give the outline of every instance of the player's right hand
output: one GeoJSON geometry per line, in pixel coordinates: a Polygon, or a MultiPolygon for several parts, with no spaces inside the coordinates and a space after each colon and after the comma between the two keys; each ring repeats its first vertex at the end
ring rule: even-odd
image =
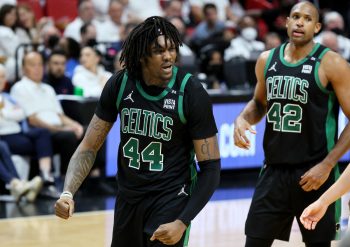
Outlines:
{"type": "Polygon", "coordinates": [[[235,121],[234,124],[234,135],[233,133],[234,140],[234,144],[238,147],[245,149],[249,149],[251,144],[245,133],[248,129],[249,133],[256,134],[256,132],[246,120],[239,116],[235,121]]]}
{"type": "Polygon", "coordinates": [[[61,198],[57,200],[54,207],[55,207],[55,215],[63,219],[67,219],[72,216],[72,215],[74,211],[74,202],[71,198],[67,197],[61,197],[61,198]]]}

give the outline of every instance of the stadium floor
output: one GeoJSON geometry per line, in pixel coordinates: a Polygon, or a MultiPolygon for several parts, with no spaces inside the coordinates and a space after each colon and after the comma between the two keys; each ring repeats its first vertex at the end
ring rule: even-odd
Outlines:
{"type": "MultiPolygon", "coordinates": [[[[109,246],[112,232],[113,219],[114,197],[107,193],[101,193],[101,186],[96,186],[96,181],[89,181],[83,185],[79,193],[76,197],[76,213],[69,221],[61,220],[54,216],[54,200],[50,199],[40,198],[34,203],[26,203],[0,202],[0,247],[31,247],[85,246],[109,246]]],[[[226,247],[231,246],[244,247],[244,224],[251,200],[254,186],[259,171],[253,171],[227,172],[223,173],[220,187],[215,193],[208,204],[192,223],[189,247],[226,247]]],[[[275,241],[272,247],[302,247],[301,236],[296,222],[293,224],[290,242],[275,241]]],[[[347,225],[348,208],[347,203],[350,197],[343,197],[342,226],[343,232],[347,225]]],[[[331,245],[336,247],[336,242],[331,245]]],[[[108,181],[109,186],[113,183],[108,181]]]]}

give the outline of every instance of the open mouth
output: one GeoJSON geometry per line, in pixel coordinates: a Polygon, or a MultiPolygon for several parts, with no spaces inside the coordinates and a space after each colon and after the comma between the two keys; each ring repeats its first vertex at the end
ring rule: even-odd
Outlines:
{"type": "Polygon", "coordinates": [[[171,72],[172,70],[172,65],[165,65],[167,66],[162,66],[163,71],[167,72],[171,72]]]}
{"type": "Polygon", "coordinates": [[[304,35],[304,32],[300,30],[294,30],[292,33],[292,35],[296,37],[300,37],[304,35]]]}

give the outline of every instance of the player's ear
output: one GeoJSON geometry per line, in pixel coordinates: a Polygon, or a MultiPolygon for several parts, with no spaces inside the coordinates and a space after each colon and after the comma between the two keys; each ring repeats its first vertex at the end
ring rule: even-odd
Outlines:
{"type": "Polygon", "coordinates": [[[288,16],[286,22],[285,26],[288,30],[288,24],[290,20],[290,16],[289,18],[288,16]]]}
{"type": "Polygon", "coordinates": [[[315,26],[314,33],[316,34],[321,30],[322,24],[319,22],[317,22],[315,26]]]}

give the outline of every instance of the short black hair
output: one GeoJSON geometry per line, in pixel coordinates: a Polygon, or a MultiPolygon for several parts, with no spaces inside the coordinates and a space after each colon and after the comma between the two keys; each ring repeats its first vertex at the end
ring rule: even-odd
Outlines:
{"type": "Polygon", "coordinates": [[[16,9],[16,6],[9,4],[4,4],[0,9],[0,25],[5,25],[5,19],[6,15],[12,11],[14,9],[16,9]]]}
{"type": "Polygon", "coordinates": [[[308,1],[304,1],[300,2],[296,4],[291,8],[290,13],[291,14],[298,5],[304,4],[308,5],[314,9],[316,14],[316,22],[319,22],[319,17],[320,19],[319,15],[320,16],[318,8],[312,3],[308,1]]]}
{"type": "Polygon", "coordinates": [[[63,49],[54,49],[50,54],[47,59],[49,61],[51,58],[52,57],[55,55],[59,55],[64,56],[67,60],[67,56],[63,49]]]}
{"type": "Polygon", "coordinates": [[[141,58],[151,56],[151,46],[153,42],[157,42],[157,36],[164,35],[166,40],[171,41],[174,45],[178,53],[179,49],[179,46],[182,45],[180,35],[178,31],[175,26],[163,17],[153,16],[148,18],[143,22],[137,25],[131,32],[128,36],[123,44],[120,62],[124,67],[127,71],[129,76],[135,79],[139,80],[142,78],[141,63],[141,58]]]}

